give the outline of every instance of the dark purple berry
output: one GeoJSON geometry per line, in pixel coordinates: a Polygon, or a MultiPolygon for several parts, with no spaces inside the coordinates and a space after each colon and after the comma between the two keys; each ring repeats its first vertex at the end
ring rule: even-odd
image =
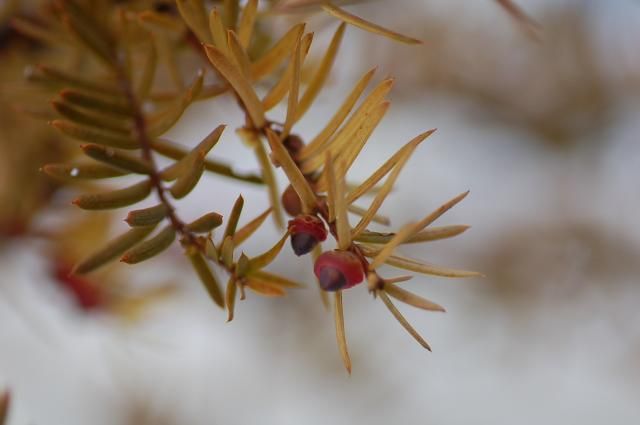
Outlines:
{"type": "Polygon", "coordinates": [[[295,254],[299,256],[306,254],[312,250],[319,242],[326,240],[327,232],[323,221],[316,216],[307,214],[308,215],[300,215],[289,221],[288,225],[288,229],[291,235],[291,244],[295,254]]]}

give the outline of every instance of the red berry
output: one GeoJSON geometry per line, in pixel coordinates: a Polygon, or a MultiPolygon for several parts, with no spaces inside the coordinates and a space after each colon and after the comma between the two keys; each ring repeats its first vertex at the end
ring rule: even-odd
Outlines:
{"type": "Polygon", "coordinates": [[[291,241],[292,247],[296,255],[300,256],[309,252],[321,241],[327,240],[327,231],[323,221],[316,216],[312,215],[299,215],[288,222],[288,229],[291,235],[291,241]]]}
{"type": "Polygon", "coordinates": [[[319,281],[321,288],[326,291],[336,291],[351,288],[364,280],[364,273],[362,263],[358,257],[353,253],[349,251],[334,250],[325,252],[319,256],[315,263],[314,272],[319,281]]]}

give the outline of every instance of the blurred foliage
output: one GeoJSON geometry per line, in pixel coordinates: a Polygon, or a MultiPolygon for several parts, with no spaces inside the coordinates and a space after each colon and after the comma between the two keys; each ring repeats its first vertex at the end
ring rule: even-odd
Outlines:
{"type": "Polygon", "coordinates": [[[634,284],[633,279],[640,271],[640,266],[637,261],[640,251],[634,243],[623,235],[615,234],[593,223],[559,220],[551,225],[521,227],[505,232],[508,236],[487,244],[492,248],[479,255],[477,261],[486,267],[487,274],[492,277],[488,282],[490,290],[484,294],[504,307],[514,308],[514,317],[536,313],[543,304],[569,305],[592,288],[601,293],[600,303],[625,286],[634,284]]]}
{"type": "Polygon", "coordinates": [[[388,68],[404,78],[401,87],[414,93],[417,87],[443,92],[474,101],[482,110],[478,113],[483,119],[497,120],[506,125],[520,127],[536,136],[533,140],[539,140],[553,146],[570,147],[588,140],[606,143],[601,137],[607,126],[611,125],[615,110],[621,99],[620,94],[631,95],[640,93],[640,64],[616,71],[624,75],[617,79],[612,77],[605,60],[609,55],[623,54],[624,46],[608,45],[605,56],[594,25],[593,9],[588,2],[549,2],[542,5],[535,17],[536,38],[527,37],[517,31],[510,31],[504,22],[491,28],[477,23],[471,23],[466,15],[453,13],[449,16],[435,18],[416,9],[407,24],[419,21],[422,31],[419,35],[430,42],[417,55],[399,50],[382,53],[383,60],[389,61],[388,68]],[[413,63],[410,68],[397,66],[409,62],[413,63]]]}
{"type": "Polygon", "coordinates": [[[6,425],[9,415],[10,401],[10,391],[3,390],[0,394],[0,425],[6,425]]]}
{"type": "Polygon", "coordinates": [[[44,98],[38,93],[26,87],[21,81],[24,69],[32,62],[42,60],[47,57],[47,52],[39,44],[21,36],[8,27],[9,12],[17,9],[19,2],[8,2],[4,7],[0,24],[0,96],[0,206],[0,245],[4,238],[21,235],[28,231],[30,222],[36,212],[48,203],[58,185],[38,172],[39,165],[69,157],[71,150],[60,143],[60,137],[43,123],[28,114],[30,104],[43,102],[44,98]]]}

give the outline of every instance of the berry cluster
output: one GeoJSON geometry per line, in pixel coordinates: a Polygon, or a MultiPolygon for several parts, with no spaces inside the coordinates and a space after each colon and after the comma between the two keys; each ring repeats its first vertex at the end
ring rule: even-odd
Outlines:
{"type": "MultiPolygon", "coordinates": [[[[315,261],[314,272],[322,289],[326,291],[335,291],[350,288],[363,281],[364,271],[362,262],[357,255],[349,251],[341,250],[333,250],[322,253],[315,261]]],[[[288,229],[291,236],[291,243],[294,253],[299,256],[309,253],[321,242],[327,239],[327,231],[324,223],[319,217],[309,214],[295,216],[288,224],[288,229]]]]}

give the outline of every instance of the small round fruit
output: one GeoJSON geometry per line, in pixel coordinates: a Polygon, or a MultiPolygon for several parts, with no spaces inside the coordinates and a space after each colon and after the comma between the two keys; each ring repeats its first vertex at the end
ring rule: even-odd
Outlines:
{"type": "Polygon", "coordinates": [[[316,216],[307,214],[308,215],[299,215],[288,222],[288,229],[291,235],[291,244],[295,254],[299,256],[306,254],[312,250],[319,242],[326,240],[327,236],[327,231],[323,221],[316,216]]]}
{"type": "Polygon", "coordinates": [[[288,185],[282,194],[281,199],[282,204],[284,208],[288,215],[295,217],[302,213],[302,204],[301,200],[299,196],[295,190],[292,185],[288,185]]]}
{"type": "Polygon", "coordinates": [[[298,153],[303,149],[305,145],[303,140],[299,136],[295,135],[290,135],[284,139],[283,144],[290,154],[294,159],[298,153]]]}
{"type": "Polygon", "coordinates": [[[314,265],[314,272],[319,282],[322,289],[326,291],[336,291],[350,288],[362,282],[364,278],[364,273],[362,264],[359,258],[353,253],[349,251],[335,250],[325,252],[319,256],[314,265]]]}

